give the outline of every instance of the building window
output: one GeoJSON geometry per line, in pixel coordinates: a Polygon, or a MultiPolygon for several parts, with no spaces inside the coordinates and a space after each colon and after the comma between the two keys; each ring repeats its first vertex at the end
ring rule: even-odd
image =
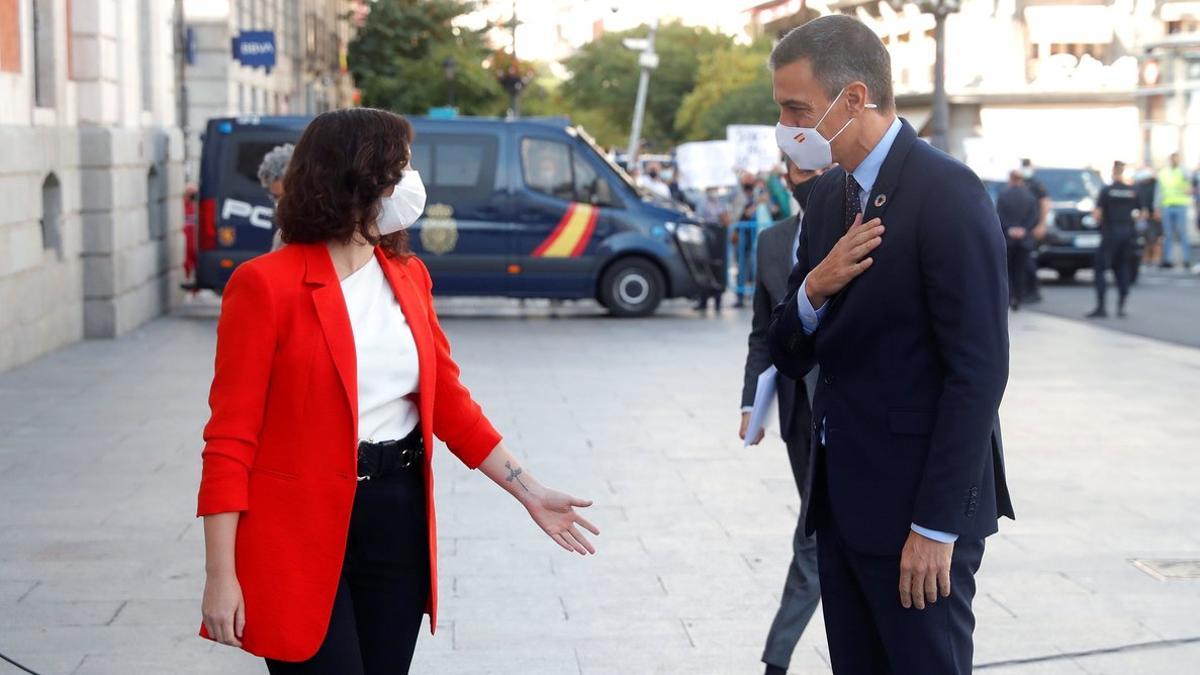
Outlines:
{"type": "Polygon", "coordinates": [[[50,108],[55,106],[55,66],[54,62],[55,48],[54,17],[53,12],[54,0],[31,0],[31,11],[33,30],[33,51],[34,99],[36,107],[50,108]]]}
{"type": "Polygon", "coordinates": [[[1190,16],[1185,16],[1181,19],[1166,22],[1166,33],[1171,34],[1194,33],[1200,31],[1200,20],[1190,16]]]}
{"type": "Polygon", "coordinates": [[[0,71],[11,72],[21,72],[20,8],[18,0],[0,0],[0,71]]]}
{"type": "Polygon", "coordinates": [[[1078,58],[1088,55],[1098,60],[1104,61],[1107,45],[1099,44],[1063,43],[1051,43],[1049,51],[1050,55],[1065,54],[1069,54],[1078,58]]]}
{"type": "Polygon", "coordinates": [[[55,174],[51,173],[46,176],[41,188],[42,206],[41,229],[43,247],[44,251],[54,251],[61,260],[63,254],[61,226],[62,198],[61,186],[55,174]]]}
{"type": "Polygon", "coordinates": [[[156,167],[152,166],[147,175],[147,231],[149,240],[156,241],[165,237],[167,230],[167,212],[166,189],[164,176],[156,167]]]}

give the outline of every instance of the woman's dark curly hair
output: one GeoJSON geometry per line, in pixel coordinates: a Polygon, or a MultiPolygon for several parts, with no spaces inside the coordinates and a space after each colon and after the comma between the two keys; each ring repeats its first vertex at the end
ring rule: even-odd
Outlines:
{"type": "Polygon", "coordinates": [[[372,231],[379,212],[381,195],[400,181],[402,170],[408,166],[413,132],[411,124],[403,117],[387,111],[367,108],[348,108],[320,114],[309,124],[296,145],[283,180],[283,195],[275,211],[284,243],[350,242],[356,234],[373,245],[382,245],[386,251],[401,256],[409,255],[407,231],[380,237],[372,231]]]}

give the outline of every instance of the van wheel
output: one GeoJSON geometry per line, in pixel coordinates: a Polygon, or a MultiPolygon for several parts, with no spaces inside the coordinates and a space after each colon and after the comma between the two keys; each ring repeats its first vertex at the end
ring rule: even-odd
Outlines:
{"type": "Polygon", "coordinates": [[[616,316],[623,317],[642,317],[653,313],[662,300],[665,284],[661,273],[653,263],[641,258],[626,258],[613,263],[603,276],[599,290],[600,302],[616,316]]]}

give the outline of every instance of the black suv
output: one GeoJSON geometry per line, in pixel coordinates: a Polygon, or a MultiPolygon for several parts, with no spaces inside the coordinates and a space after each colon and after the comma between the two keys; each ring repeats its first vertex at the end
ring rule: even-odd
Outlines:
{"type": "MultiPolygon", "coordinates": [[[[1042,185],[1051,201],[1051,210],[1047,220],[1046,236],[1040,244],[1037,255],[1039,268],[1054,269],[1062,281],[1073,280],[1078,270],[1094,266],[1095,256],[1101,240],[1101,232],[1093,214],[1103,182],[1099,174],[1092,169],[1038,168],[1034,170],[1034,179],[1042,185]]],[[[1141,258],[1141,238],[1134,248],[1132,265],[1136,279],[1137,263],[1141,258]]]]}

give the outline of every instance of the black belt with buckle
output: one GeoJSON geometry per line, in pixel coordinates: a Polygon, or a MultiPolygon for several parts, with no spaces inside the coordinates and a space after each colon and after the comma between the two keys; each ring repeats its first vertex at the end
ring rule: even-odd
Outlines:
{"type": "Polygon", "coordinates": [[[361,441],[358,447],[357,474],[359,481],[369,480],[373,478],[380,478],[399,471],[422,465],[424,456],[424,443],[420,427],[417,427],[403,439],[399,440],[377,442],[361,441]]]}

